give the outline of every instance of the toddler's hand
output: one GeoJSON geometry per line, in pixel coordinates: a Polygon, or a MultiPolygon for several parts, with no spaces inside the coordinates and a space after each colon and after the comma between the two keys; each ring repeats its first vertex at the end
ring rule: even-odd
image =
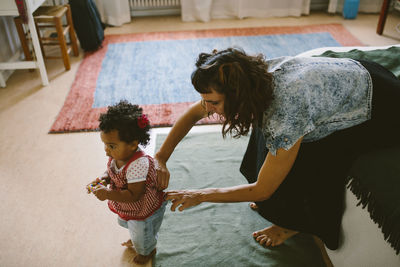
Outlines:
{"type": "Polygon", "coordinates": [[[99,184],[93,192],[93,193],[100,201],[104,201],[104,200],[108,199],[108,194],[110,190],[106,187],[103,185],[99,184]]]}

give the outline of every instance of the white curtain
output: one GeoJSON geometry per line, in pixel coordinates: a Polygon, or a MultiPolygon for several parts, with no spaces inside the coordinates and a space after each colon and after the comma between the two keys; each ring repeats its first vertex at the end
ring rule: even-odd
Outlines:
{"type": "Polygon", "coordinates": [[[129,0],[95,0],[96,5],[98,9],[103,23],[114,26],[120,26],[125,23],[129,23],[131,20],[130,8],[129,4],[129,0]]]}
{"type": "MultiPolygon", "coordinates": [[[[383,1],[384,0],[360,0],[359,5],[359,12],[370,13],[378,13],[380,12],[383,1]]],[[[329,0],[328,12],[331,13],[341,13],[343,9],[343,5],[345,0],[329,0]]]]}
{"type": "Polygon", "coordinates": [[[201,21],[206,22],[212,19],[231,18],[237,18],[241,19],[247,17],[275,17],[298,16],[305,14],[309,14],[310,4],[310,0],[181,0],[181,13],[183,21],[201,21]]]}

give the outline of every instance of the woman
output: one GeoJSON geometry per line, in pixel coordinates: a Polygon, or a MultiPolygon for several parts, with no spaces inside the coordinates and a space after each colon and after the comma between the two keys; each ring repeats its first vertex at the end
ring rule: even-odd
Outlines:
{"type": "Polygon", "coordinates": [[[352,162],[358,155],[398,143],[399,120],[393,118],[400,113],[397,103],[400,98],[400,81],[391,73],[376,63],[348,59],[284,57],[266,61],[262,55],[251,56],[239,49],[231,48],[210,54],[201,53],[196,63],[196,69],[192,74],[192,83],[203,99],[189,108],[177,121],[155,157],[159,164],[158,173],[160,188],[168,186],[169,174],[166,163],[177,145],[198,120],[215,113],[223,119],[222,135],[230,134],[237,138],[251,132],[250,141],[240,169],[250,183],[226,188],[209,188],[197,190],[185,190],[169,191],[167,199],[172,200],[171,210],[183,210],[204,202],[257,202],[251,206],[274,225],[252,233],[259,243],[268,246],[276,246],[300,231],[317,235],[331,249],[337,249],[343,205],[344,180],[352,162]]]}

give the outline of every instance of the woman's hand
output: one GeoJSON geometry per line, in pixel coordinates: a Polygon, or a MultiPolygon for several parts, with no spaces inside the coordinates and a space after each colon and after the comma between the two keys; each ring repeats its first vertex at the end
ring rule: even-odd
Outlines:
{"type": "Polygon", "coordinates": [[[173,190],[175,191],[171,191],[167,192],[167,196],[166,198],[167,200],[171,200],[172,202],[171,210],[174,211],[178,207],[179,212],[180,211],[184,211],[183,210],[200,204],[203,201],[201,200],[203,193],[199,190],[173,190]]]}
{"type": "Polygon", "coordinates": [[[163,190],[167,188],[169,183],[170,175],[168,168],[166,167],[166,163],[155,157],[155,161],[157,176],[157,189],[159,190],[163,190]]]}
{"type": "Polygon", "coordinates": [[[198,121],[208,115],[206,110],[201,106],[201,101],[199,101],[189,107],[189,109],[182,114],[174,124],[169,133],[167,137],[154,157],[156,165],[157,175],[157,190],[163,190],[167,188],[169,183],[170,174],[166,166],[166,163],[173,152],[175,148],[178,144],[186,135],[190,130],[196,123],[198,121]]]}

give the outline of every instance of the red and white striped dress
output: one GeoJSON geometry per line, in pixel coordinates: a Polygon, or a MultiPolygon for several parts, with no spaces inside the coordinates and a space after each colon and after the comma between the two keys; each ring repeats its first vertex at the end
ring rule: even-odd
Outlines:
{"type": "Polygon", "coordinates": [[[149,161],[149,166],[145,184],[145,193],[140,199],[134,202],[125,203],[109,200],[108,203],[110,210],[119,215],[123,220],[143,220],[152,215],[155,211],[159,209],[164,199],[165,192],[157,190],[156,185],[157,183],[155,166],[153,158],[147,155],[142,151],[137,151],[120,172],[115,172],[111,166],[112,158],[110,158],[107,167],[108,174],[111,179],[110,185],[112,190],[123,190],[127,189],[128,184],[126,176],[127,170],[130,164],[141,157],[147,157],[149,161]]]}

